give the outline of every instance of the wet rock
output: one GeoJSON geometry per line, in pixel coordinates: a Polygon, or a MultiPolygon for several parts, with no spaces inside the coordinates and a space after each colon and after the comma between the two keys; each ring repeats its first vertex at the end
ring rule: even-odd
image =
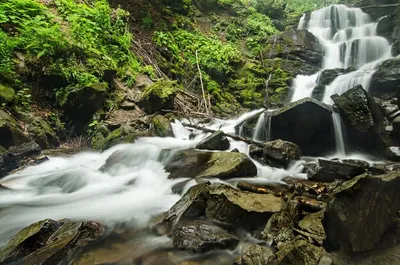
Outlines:
{"type": "Polygon", "coordinates": [[[312,94],[311,98],[312,96],[312,98],[317,100],[322,101],[325,93],[326,87],[325,85],[318,85],[313,89],[312,94]]]}
{"type": "Polygon", "coordinates": [[[313,156],[322,155],[335,149],[335,139],[332,120],[332,111],[330,107],[314,99],[307,98],[291,103],[271,114],[271,128],[274,128],[271,132],[271,139],[280,139],[297,144],[305,155],[311,155],[313,156]]]}
{"type": "Polygon", "coordinates": [[[344,183],[333,191],[335,195],[333,200],[329,203],[325,220],[325,227],[329,247],[335,249],[344,248],[353,252],[362,252],[374,249],[377,245],[397,222],[397,213],[400,208],[400,198],[397,193],[400,188],[400,172],[394,172],[378,176],[361,175],[344,183]]]}
{"type": "Polygon", "coordinates": [[[206,217],[221,224],[232,227],[238,227],[253,228],[265,223],[272,214],[280,211],[282,206],[281,199],[269,194],[259,194],[237,190],[229,186],[221,184],[213,184],[203,183],[190,188],[186,194],[168,211],[164,220],[157,227],[160,234],[170,234],[173,229],[183,220],[192,220],[196,218],[202,218],[206,217]]]}
{"type": "Polygon", "coordinates": [[[309,179],[316,181],[323,182],[332,182],[338,179],[342,179],[346,180],[356,176],[362,174],[366,171],[363,167],[353,164],[345,163],[338,161],[327,160],[319,159],[319,168],[313,175],[310,171],[309,179]]]}
{"type": "Polygon", "coordinates": [[[274,36],[269,39],[268,44],[263,51],[264,58],[287,58],[304,61],[308,64],[319,67],[321,66],[322,61],[324,54],[322,46],[317,38],[313,34],[306,30],[292,30],[284,32],[278,36],[274,36]]]}
{"type": "Polygon", "coordinates": [[[80,133],[84,132],[85,127],[92,117],[94,113],[102,107],[104,102],[106,98],[107,90],[107,83],[99,83],[94,85],[82,88],[77,88],[69,90],[66,88],[57,92],[57,101],[59,105],[63,108],[65,116],[72,121],[75,126],[76,132],[80,133]]]}
{"type": "Polygon", "coordinates": [[[322,71],[317,80],[317,84],[326,86],[327,85],[331,84],[339,75],[342,75],[349,72],[350,70],[354,70],[353,69],[349,69],[338,68],[334,69],[327,69],[323,71],[322,71]]]}
{"type": "Polygon", "coordinates": [[[161,81],[154,83],[145,89],[139,102],[139,105],[146,113],[151,114],[159,111],[166,110],[171,110],[173,107],[175,97],[180,88],[178,86],[176,82],[172,81],[161,81]]]}
{"type": "Polygon", "coordinates": [[[215,178],[226,179],[242,177],[253,177],[257,175],[257,169],[255,165],[245,154],[229,152],[212,152],[193,150],[182,150],[176,152],[169,160],[165,167],[166,171],[170,173],[169,178],[177,178],[181,177],[186,178],[215,178]]]}
{"type": "Polygon", "coordinates": [[[378,69],[374,74],[371,80],[369,89],[370,93],[377,96],[388,95],[395,95],[397,89],[400,84],[400,58],[395,58],[386,61],[380,65],[378,69]]]}
{"type": "Polygon", "coordinates": [[[343,120],[345,132],[347,136],[348,150],[354,150],[363,151],[367,153],[371,153],[378,156],[385,156],[385,148],[392,145],[392,140],[386,130],[384,116],[382,110],[372,97],[366,92],[360,84],[340,96],[336,95],[332,96],[333,99],[340,111],[341,116],[343,120]]]}
{"type": "Polygon", "coordinates": [[[63,220],[58,222],[51,220],[45,220],[36,223],[20,231],[6,246],[0,253],[0,264],[9,264],[12,262],[18,262],[29,265],[48,264],[63,264],[63,262],[72,262],[73,256],[80,248],[84,247],[91,242],[97,240],[103,235],[104,227],[97,223],[88,221],[84,222],[78,222],[67,220],[63,220]]]}
{"type": "Polygon", "coordinates": [[[35,251],[45,244],[48,239],[60,226],[58,222],[48,219],[35,223],[30,226],[25,228],[19,232],[16,236],[15,235],[1,251],[0,249],[0,264],[10,264],[10,263],[21,259],[30,253],[35,251]]]}
{"type": "Polygon", "coordinates": [[[398,140],[400,140],[400,116],[396,118],[393,121],[393,131],[392,135],[398,140]]]}
{"type": "Polygon", "coordinates": [[[299,236],[292,241],[280,247],[279,251],[276,253],[277,259],[277,264],[282,265],[316,265],[325,254],[325,252],[323,248],[315,246],[310,243],[305,239],[299,236]]]}
{"type": "Polygon", "coordinates": [[[32,115],[28,115],[23,118],[23,120],[27,125],[27,129],[32,138],[38,143],[41,148],[46,149],[57,147],[60,143],[60,141],[56,133],[53,129],[44,119],[40,117],[36,117],[32,115]]]}
{"type": "Polygon", "coordinates": [[[239,241],[237,237],[231,233],[224,229],[216,225],[209,221],[201,220],[196,220],[192,221],[185,221],[179,224],[179,225],[174,232],[173,237],[173,243],[176,248],[188,250],[195,252],[204,252],[217,249],[222,249],[233,248],[237,245],[239,241]]]}
{"type": "Polygon", "coordinates": [[[359,166],[363,168],[367,168],[366,169],[370,167],[370,166],[369,162],[363,160],[353,159],[342,159],[344,160],[340,160],[344,163],[355,165],[359,166]]]}
{"type": "Polygon", "coordinates": [[[387,156],[390,160],[399,162],[400,160],[400,147],[394,146],[390,147],[388,147],[386,151],[387,156]]]}
{"type": "Polygon", "coordinates": [[[397,3],[395,4],[386,4],[382,3],[385,1],[380,1],[380,2],[374,5],[370,5],[361,7],[362,11],[370,15],[373,20],[376,20],[382,17],[390,15],[390,14],[394,12],[392,11],[398,7],[397,3]]]}
{"type": "Polygon", "coordinates": [[[277,167],[282,166],[287,167],[292,161],[300,159],[301,153],[300,147],[293,143],[285,141],[279,140],[268,142],[262,145],[251,145],[249,154],[252,158],[256,159],[264,164],[277,167]]]}
{"type": "Polygon", "coordinates": [[[303,236],[308,237],[314,240],[321,246],[326,238],[326,235],[322,221],[323,221],[324,217],[324,211],[320,211],[320,212],[310,214],[305,216],[298,224],[299,227],[304,233],[297,231],[303,234],[303,236]]]}
{"type": "Polygon", "coordinates": [[[235,265],[264,265],[269,264],[273,261],[275,257],[273,251],[268,247],[257,245],[253,245],[255,246],[250,247],[242,256],[238,258],[234,264],[235,265]]]}
{"type": "Polygon", "coordinates": [[[161,115],[156,115],[152,120],[154,127],[153,126],[153,131],[154,135],[161,137],[174,137],[174,135],[172,127],[170,122],[168,119],[161,115]]]}
{"type": "Polygon", "coordinates": [[[283,244],[287,243],[293,240],[295,236],[294,237],[293,229],[298,221],[299,219],[299,204],[295,201],[288,201],[283,204],[281,212],[274,213],[268,221],[262,233],[263,239],[267,241],[270,245],[279,246],[283,244]]]}
{"type": "Polygon", "coordinates": [[[212,150],[221,150],[223,151],[229,149],[230,145],[229,141],[228,140],[224,135],[222,131],[217,131],[212,134],[201,141],[196,147],[197,149],[212,150]]]}
{"type": "Polygon", "coordinates": [[[8,149],[8,151],[0,155],[0,178],[5,176],[12,171],[22,166],[29,161],[26,161],[40,154],[41,150],[40,146],[36,142],[32,141],[17,146],[13,146],[8,149]]]}

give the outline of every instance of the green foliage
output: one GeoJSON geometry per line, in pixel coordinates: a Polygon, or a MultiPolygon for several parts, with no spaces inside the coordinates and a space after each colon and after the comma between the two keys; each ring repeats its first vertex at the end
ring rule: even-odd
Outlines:
{"type": "Polygon", "coordinates": [[[289,9],[290,9],[297,12],[302,12],[314,10],[319,8],[333,4],[337,4],[342,0],[288,0],[285,2],[287,2],[289,9]]]}
{"type": "Polygon", "coordinates": [[[154,38],[157,45],[168,50],[172,55],[178,64],[182,64],[189,63],[193,68],[196,64],[196,50],[198,53],[199,66],[210,75],[225,75],[234,72],[234,65],[242,61],[242,55],[239,49],[234,44],[224,43],[216,37],[208,37],[197,32],[189,32],[182,29],[178,29],[169,33],[163,32],[156,32],[154,38]]]}
{"type": "Polygon", "coordinates": [[[25,112],[29,112],[30,110],[31,99],[32,97],[30,93],[30,89],[28,88],[23,88],[16,93],[15,98],[16,103],[18,108],[22,111],[25,112]]]}
{"type": "MultiPolygon", "coordinates": [[[[0,25],[4,24],[9,25],[5,31],[0,30],[0,42],[6,45],[0,45],[0,79],[9,80],[15,78],[15,63],[13,59],[13,52],[17,50],[24,52],[27,59],[30,74],[37,76],[46,75],[53,75],[58,76],[65,80],[69,88],[73,89],[88,86],[102,82],[103,75],[105,70],[117,70],[119,76],[123,79],[132,79],[140,70],[140,66],[135,56],[131,51],[132,34],[128,30],[127,21],[128,13],[122,9],[112,10],[106,0],[94,0],[87,2],[72,0],[52,0],[52,10],[36,0],[10,0],[0,2],[0,25]]],[[[21,80],[25,78],[22,73],[18,73],[21,80]]],[[[55,93],[62,87],[55,87],[55,93]]]]}
{"type": "Polygon", "coordinates": [[[247,22],[246,31],[248,32],[248,36],[246,39],[246,43],[247,47],[251,50],[254,55],[259,55],[266,40],[270,36],[278,33],[277,29],[276,29],[271,20],[268,16],[258,13],[254,13],[248,17],[247,22]]]}
{"type": "Polygon", "coordinates": [[[258,12],[268,16],[275,19],[281,19],[285,17],[286,15],[286,10],[287,2],[289,1],[279,0],[252,0],[252,3],[255,8],[258,12]]]}

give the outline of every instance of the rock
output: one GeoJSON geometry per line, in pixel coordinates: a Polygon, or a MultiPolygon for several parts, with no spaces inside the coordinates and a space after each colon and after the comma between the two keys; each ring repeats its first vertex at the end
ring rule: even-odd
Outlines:
{"type": "Polygon", "coordinates": [[[12,146],[18,145],[29,142],[32,140],[23,132],[22,131],[21,125],[19,125],[17,121],[9,115],[9,114],[2,110],[0,110],[0,145],[7,149],[12,146]]]}
{"type": "Polygon", "coordinates": [[[338,68],[334,69],[327,69],[323,71],[322,71],[317,80],[317,84],[326,86],[327,85],[331,84],[339,75],[342,75],[347,73],[355,69],[349,69],[338,68]]]}
{"type": "Polygon", "coordinates": [[[275,257],[273,252],[270,248],[263,246],[257,245],[253,245],[255,246],[250,247],[242,256],[238,258],[234,264],[235,265],[264,265],[269,264],[273,261],[275,257]]]}
{"type": "Polygon", "coordinates": [[[140,100],[139,105],[146,113],[151,114],[159,111],[166,110],[170,110],[173,108],[174,100],[178,91],[180,89],[175,81],[160,81],[153,84],[145,89],[140,100]]]}
{"type": "Polygon", "coordinates": [[[319,159],[319,168],[313,175],[310,171],[309,179],[320,182],[332,182],[336,180],[336,179],[340,179],[347,180],[358,175],[365,173],[366,169],[358,165],[336,161],[319,159]]]}
{"type": "Polygon", "coordinates": [[[17,264],[21,263],[29,265],[48,264],[61,264],[66,261],[72,262],[73,258],[73,254],[77,255],[78,249],[84,247],[89,243],[100,238],[104,232],[104,228],[98,223],[88,221],[84,222],[79,222],[64,220],[58,222],[49,219],[35,223],[22,230],[16,235],[10,241],[0,253],[0,264],[17,264]]]}
{"type": "Polygon", "coordinates": [[[223,151],[229,149],[230,145],[230,144],[228,140],[224,135],[225,134],[221,131],[217,131],[212,134],[201,141],[196,147],[197,149],[212,150],[219,150],[223,151]]]}
{"type": "Polygon", "coordinates": [[[309,64],[315,66],[320,67],[323,59],[324,53],[322,46],[317,38],[313,34],[306,30],[301,29],[299,30],[292,30],[284,32],[277,36],[273,36],[268,40],[268,44],[263,51],[263,58],[287,58],[292,59],[292,58],[304,61],[309,64]]]}
{"type": "Polygon", "coordinates": [[[395,161],[400,162],[400,147],[394,146],[390,147],[389,146],[386,150],[387,158],[392,161],[395,161]]]}
{"type": "Polygon", "coordinates": [[[312,96],[311,96],[312,98],[317,100],[322,101],[325,93],[326,87],[325,85],[319,85],[315,86],[315,87],[312,92],[312,96]]]}
{"type": "Polygon", "coordinates": [[[334,195],[334,199],[329,202],[324,224],[327,235],[327,239],[330,248],[337,249],[342,247],[353,252],[362,252],[374,249],[396,223],[398,220],[397,213],[400,208],[400,198],[397,193],[400,188],[400,172],[392,172],[387,174],[378,176],[370,176],[366,174],[362,175],[344,183],[333,191],[334,195]]]}
{"type": "Polygon", "coordinates": [[[295,237],[293,231],[293,229],[298,221],[299,217],[299,204],[295,201],[290,200],[286,202],[282,205],[282,211],[273,214],[267,223],[262,233],[263,239],[267,241],[270,245],[277,246],[291,242],[295,237]]]}
{"type": "Polygon", "coordinates": [[[212,250],[234,248],[238,244],[239,240],[236,236],[209,221],[201,220],[196,220],[192,221],[185,221],[181,222],[174,232],[173,237],[173,243],[176,248],[188,250],[195,252],[204,252],[212,250]]]}
{"type": "Polygon", "coordinates": [[[269,194],[259,194],[248,192],[239,191],[229,186],[221,184],[213,184],[203,183],[190,188],[182,197],[167,213],[163,222],[158,225],[158,231],[162,234],[170,234],[173,230],[181,221],[197,219],[206,217],[220,224],[235,228],[240,227],[250,229],[256,227],[256,228],[265,223],[272,214],[280,211],[282,206],[281,199],[269,194]]]}
{"type": "MultiPolygon", "coordinates": [[[[394,26],[393,16],[384,16],[378,20],[377,30],[377,34],[380,36],[382,36],[388,39],[392,36],[394,26]]],[[[398,55],[398,53],[395,52],[395,55],[398,55]]]]}
{"type": "Polygon", "coordinates": [[[314,99],[307,98],[291,103],[271,114],[271,139],[279,139],[297,144],[305,155],[318,156],[335,150],[335,139],[332,118],[332,111],[330,107],[314,99]]]}
{"type": "Polygon", "coordinates": [[[23,229],[15,236],[12,238],[4,248],[0,250],[0,264],[8,264],[15,261],[22,259],[26,255],[39,249],[48,239],[60,226],[58,222],[48,219],[35,223],[30,226],[23,229]]]}
{"type": "Polygon", "coordinates": [[[57,101],[59,105],[63,108],[65,116],[72,121],[75,127],[77,133],[83,133],[87,124],[91,119],[94,113],[102,107],[104,102],[106,98],[107,90],[107,83],[98,83],[88,87],[70,89],[66,88],[61,90],[57,93],[57,101]]]}
{"type": "Polygon", "coordinates": [[[340,96],[336,95],[332,96],[332,98],[339,109],[344,124],[345,133],[347,136],[347,150],[356,150],[374,154],[374,155],[381,156],[385,155],[385,149],[389,146],[393,145],[392,142],[393,142],[385,128],[385,120],[382,110],[372,97],[366,92],[360,84],[340,96]]]}
{"type": "Polygon", "coordinates": [[[262,162],[267,165],[273,166],[277,164],[281,166],[287,167],[292,161],[300,159],[301,153],[300,147],[293,143],[281,140],[271,141],[263,144],[263,148],[257,145],[251,145],[249,153],[251,157],[256,159],[262,162]]]}
{"type": "Polygon", "coordinates": [[[245,154],[228,152],[212,152],[192,150],[182,150],[176,152],[169,160],[165,166],[166,171],[170,173],[169,178],[175,179],[176,178],[212,178],[227,179],[243,177],[253,177],[257,175],[257,169],[255,165],[245,154]]]}
{"type": "Polygon", "coordinates": [[[52,128],[43,118],[31,115],[24,117],[23,120],[27,125],[27,129],[32,138],[38,143],[40,147],[44,149],[48,149],[59,146],[60,142],[60,141],[56,133],[52,128]]]}
{"type": "Polygon", "coordinates": [[[376,20],[382,17],[390,15],[390,14],[394,12],[392,11],[398,7],[398,4],[387,4],[381,3],[385,1],[380,1],[380,2],[374,5],[365,6],[361,7],[362,11],[370,15],[373,20],[376,20]]]}
{"type": "Polygon", "coordinates": [[[28,159],[32,158],[40,154],[41,150],[40,146],[36,142],[33,141],[26,143],[17,146],[13,146],[9,148],[7,152],[0,155],[0,178],[5,176],[12,171],[22,166],[26,163],[28,159]]]}
{"type": "Polygon", "coordinates": [[[141,131],[137,131],[133,128],[127,125],[122,125],[120,128],[116,129],[107,135],[107,137],[99,137],[97,142],[92,141],[92,145],[97,148],[95,149],[101,150],[105,150],[110,148],[118,144],[129,143],[134,143],[134,142],[137,138],[142,137],[151,136],[151,132],[141,131]]]}
{"type": "Polygon", "coordinates": [[[153,126],[153,131],[154,135],[161,137],[174,137],[173,129],[169,120],[163,116],[159,115],[156,115],[152,120],[154,127],[153,126]]]}
{"type": "Polygon", "coordinates": [[[326,234],[322,222],[324,218],[324,211],[320,211],[320,212],[310,214],[305,216],[298,224],[299,228],[303,231],[304,231],[303,236],[309,237],[310,238],[314,240],[320,245],[322,246],[323,243],[326,238],[326,234]]]}
{"type": "Polygon", "coordinates": [[[393,121],[393,130],[392,134],[396,139],[400,141],[400,116],[396,118],[393,121]]]}
{"type": "Polygon", "coordinates": [[[378,69],[374,74],[371,80],[369,91],[372,94],[377,96],[388,95],[395,95],[397,89],[400,84],[400,58],[395,58],[386,61],[381,64],[378,69]]]}
{"type": "Polygon", "coordinates": [[[302,237],[298,236],[291,242],[281,246],[279,250],[276,254],[277,258],[277,263],[275,264],[282,265],[316,265],[325,254],[324,248],[314,246],[302,237]]]}
{"type": "Polygon", "coordinates": [[[0,84],[0,104],[3,103],[10,103],[14,100],[15,94],[15,92],[13,88],[3,84],[0,84]]]}

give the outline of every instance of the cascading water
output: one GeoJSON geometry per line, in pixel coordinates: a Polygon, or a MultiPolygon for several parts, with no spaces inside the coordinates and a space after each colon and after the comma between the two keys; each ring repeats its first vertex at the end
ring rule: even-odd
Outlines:
{"type": "MultiPolygon", "coordinates": [[[[333,5],[313,12],[307,17],[305,14],[301,19],[298,26],[299,29],[306,29],[315,35],[324,47],[325,53],[324,59],[322,65],[322,70],[338,68],[346,68],[353,67],[355,71],[337,77],[331,84],[326,87],[323,102],[331,104],[332,101],[330,97],[334,94],[341,94],[360,83],[367,91],[372,76],[381,62],[386,60],[392,58],[391,47],[390,43],[384,38],[377,35],[377,23],[371,20],[370,16],[362,11],[360,8],[351,8],[344,5],[333,5]]],[[[320,72],[311,76],[298,76],[293,84],[294,93],[292,101],[311,96],[313,88],[316,84],[316,80],[320,72]]]]}
{"type": "Polygon", "coordinates": [[[336,147],[336,154],[340,156],[345,156],[345,145],[344,140],[342,127],[341,123],[341,119],[339,113],[335,112],[334,111],[332,115],[333,121],[334,131],[335,135],[336,147]]]}

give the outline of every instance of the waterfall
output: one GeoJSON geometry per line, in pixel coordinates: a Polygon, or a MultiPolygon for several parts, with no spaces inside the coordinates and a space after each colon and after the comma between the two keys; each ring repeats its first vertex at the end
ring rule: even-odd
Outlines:
{"type": "MultiPolygon", "coordinates": [[[[298,27],[300,29],[306,29],[315,35],[319,40],[323,46],[325,53],[321,68],[321,70],[338,68],[346,68],[353,67],[355,71],[339,76],[326,88],[323,102],[332,104],[331,96],[334,94],[341,94],[345,92],[356,85],[361,84],[368,91],[370,81],[378,66],[385,60],[392,58],[391,46],[388,40],[377,35],[377,23],[372,20],[369,15],[365,13],[359,8],[351,8],[344,5],[333,5],[313,12],[312,12],[308,21],[305,15],[301,18],[298,27]]],[[[293,84],[294,94],[291,101],[295,101],[305,97],[311,97],[313,88],[316,86],[317,77],[319,73],[309,76],[298,75],[293,84]]]]}
{"type": "Polygon", "coordinates": [[[253,137],[252,137],[254,141],[262,142],[271,140],[271,123],[272,119],[271,114],[267,113],[272,111],[270,109],[269,111],[262,113],[259,117],[257,121],[256,126],[254,130],[253,137]]]}
{"type": "Polygon", "coordinates": [[[345,145],[344,140],[340,114],[336,112],[334,112],[332,113],[332,117],[333,123],[335,136],[336,146],[336,151],[337,155],[341,156],[345,156],[345,145]]]}

